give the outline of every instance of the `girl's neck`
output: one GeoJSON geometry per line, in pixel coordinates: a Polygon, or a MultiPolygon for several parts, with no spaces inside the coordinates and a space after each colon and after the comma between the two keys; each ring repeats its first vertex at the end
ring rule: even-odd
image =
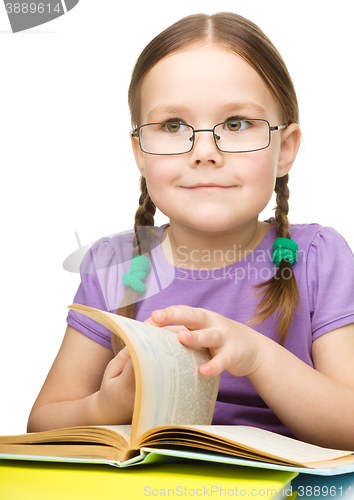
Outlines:
{"type": "Polygon", "coordinates": [[[203,232],[184,226],[172,221],[165,231],[165,237],[162,243],[162,251],[164,256],[169,263],[177,267],[196,270],[201,269],[216,269],[240,261],[253,251],[261,242],[271,225],[256,219],[244,225],[219,233],[209,233],[203,232]]]}

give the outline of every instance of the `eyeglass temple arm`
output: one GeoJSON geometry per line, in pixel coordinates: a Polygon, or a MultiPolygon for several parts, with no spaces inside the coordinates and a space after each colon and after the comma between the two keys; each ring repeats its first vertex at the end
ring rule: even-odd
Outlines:
{"type": "Polygon", "coordinates": [[[278,126],[270,126],[270,131],[280,130],[285,128],[288,126],[286,125],[280,125],[278,126]]]}
{"type": "Polygon", "coordinates": [[[135,132],[133,131],[130,133],[131,137],[139,137],[139,132],[135,132]]]}

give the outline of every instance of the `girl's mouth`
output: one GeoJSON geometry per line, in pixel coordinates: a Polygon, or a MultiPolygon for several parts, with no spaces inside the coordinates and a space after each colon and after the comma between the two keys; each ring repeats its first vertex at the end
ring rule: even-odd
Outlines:
{"type": "Polygon", "coordinates": [[[217,184],[213,184],[211,183],[207,184],[199,183],[201,184],[197,184],[189,186],[182,186],[186,189],[197,191],[200,191],[213,192],[225,190],[236,186],[226,186],[217,184]]]}

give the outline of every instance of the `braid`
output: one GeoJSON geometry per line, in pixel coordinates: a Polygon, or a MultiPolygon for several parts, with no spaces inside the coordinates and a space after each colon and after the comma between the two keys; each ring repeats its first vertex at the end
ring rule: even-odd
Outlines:
{"type": "MultiPolygon", "coordinates": [[[[277,271],[274,277],[263,283],[257,285],[254,287],[259,289],[264,288],[264,291],[258,293],[256,296],[263,295],[258,305],[256,319],[252,323],[264,321],[269,316],[274,313],[277,313],[279,320],[276,333],[279,339],[279,343],[283,345],[295,311],[299,306],[300,301],[298,288],[296,280],[291,264],[286,260],[282,260],[279,264],[277,271]]],[[[288,181],[289,177],[287,173],[284,177],[277,178],[275,188],[277,205],[275,211],[276,229],[277,237],[281,237],[290,238],[289,223],[288,219],[289,203],[288,205],[289,194],[288,181]]]]}
{"type": "MultiPolygon", "coordinates": [[[[133,252],[133,257],[139,254],[142,255],[149,252],[151,240],[153,239],[154,235],[150,228],[154,225],[154,217],[156,210],[156,208],[148,193],[145,177],[141,177],[140,182],[140,186],[141,194],[139,200],[139,206],[135,214],[135,221],[134,228],[135,236],[133,242],[134,247],[133,252]]],[[[128,318],[135,319],[137,292],[130,288],[129,288],[118,308],[117,314],[128,318]]],[[[112,348],[115,353],[119,352],[124,346],[124,342],[112,332],[111,336],[112,348]]]]}
{"type": "Polygon", "coordinates": [[[134,247],[133,256],[139,254],[141,255],[148,252],[150,247],[151,234],[149,233],[148,226],[154,226],[154,216],[156,211],[156,207],[150,197],[148,192],[145,178],[141,176],[140,185],[141,194],[139,200],[139,207],[136,212],[135,217],[134,232],[135,230],[134,247]],[[142,245],[140,242],[140,238],[142,235],[142,245]],[[142,228],[146,228],[145,232],[142,228]],[[138,231],[140,233],[140,237],[139,237],[138,231]]]}
{"type": "Polygon", "coordinates": [[[282,237],[291,238],[289,230],[289,223],[287,215],[288,215],[289,209],[288,198],[289,200],[289,192],[288,183],[289,175],[287,174],[281,178],[277,178],[276,182],[275,191],[277,195],[276,200],[277,205],[275,210],[276,228],[277,237],[282,237]]]}

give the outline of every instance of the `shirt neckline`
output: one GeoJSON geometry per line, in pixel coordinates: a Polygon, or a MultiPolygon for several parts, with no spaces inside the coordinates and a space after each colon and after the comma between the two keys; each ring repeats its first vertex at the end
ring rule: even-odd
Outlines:
{"type": "MultiPolygon", "coordinates": [[[[207,279],[214,279],[225,275],[226,272],[229,276],[240,269],[250,264],[256,260],[257,254],[262,251],[267,252],[271,255],[271,249],[276,237],[275,219],[272,218],[268,231],[258,246],[248,255],[239,261],[223,267],[214,269],[212,270],[208,269],[189,269],[181,267],[175,267],[167,261],[162,252],[161,244],[156,245],[153,251],[155,264],[165,272],[168,274],[178,278],[189,279],[200,279],[204,281],[207,279]]],[[[169,224],[165,224],[159,227],[161,239],[165,229],[169,224]]]]}

